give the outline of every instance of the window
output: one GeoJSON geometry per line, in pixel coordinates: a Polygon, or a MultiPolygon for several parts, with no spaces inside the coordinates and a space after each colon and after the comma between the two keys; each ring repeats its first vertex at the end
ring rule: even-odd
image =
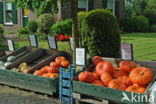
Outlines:
{"type": "Polygon", "coordinates": [[[107,0],[107,9],[110,10],[115,16],[115,0],[107,0]]]}
{"type": "Polygon", "coordinates": [[[88,12],[88,0],[78,0],[78,11],[84,11],[88,12]]]}
{"type": "Polygon", "coordinates": [[[3,4],[3,8],[4,20],[4,24],[8,25],[12,25],[13,23],[12,19],[13,21],[12,10],[12,3],[10,3],[4,2],[3,4]]]}

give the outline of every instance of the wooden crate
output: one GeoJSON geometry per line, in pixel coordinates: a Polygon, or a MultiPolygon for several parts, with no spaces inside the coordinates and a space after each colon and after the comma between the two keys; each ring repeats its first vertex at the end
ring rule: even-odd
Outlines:
{"type": "MultiPolygon", "coordinates": [[[[0,70],[0,83],[3,84],[20,88],[28,90],[42,93],[50,95],[53,95],[53,93],[56,93],[56,85],[57,79],[47,78],[39,76],[37,76],[30,74],[25,74],[18,72],[13,72],[9,70],[0,70]]],[[[40,64],[46,60],[52,55],[50,51],[43,49],[37,49],[37,50],[28,55],[26,56],[28,57],[21,58],[12,64],[13,65],[8,66],[8,69],[15,67],[18,67],[19,64],[23,62],[24,62],[28,63],[28,67],[29,66],[32,68],[40,64]]]]}
{"type": "Polygon", "coordinates": [[[22,48],[21,48],[14,52],[8,55],[6,55],[0,58],[0,61],[2,61],[6,62],[8,57],[11,56],[15,56],[16,57],[16,61],[17,60],[24,57],[28,55],[32,52],[36,50],[31,47],[27,46],[26,46],[22,48]]]}
{"type": "MultiPolygon", "coordinates": [[[[75,80],[72,81],[73,85],[73,92],[75,93],[84,94],[86,95],[95,97],[100,98],[107,100],[108,100],[120,103],[135,104],[146,104],[147,102],[146,103],[144,95],[145,96],[147,96],[147,98],[149,93],[148,88],[152,85],[153,81],[154,83],[155,77],[152,82],[149,85],[144,94],[140,94],[128,92],[126,91],[124,91],[113,89],[106,87],[97,86],[87,83],[82,82],[75,80]],[[131,96],[132,96],[133,93],[133,97],[134,96],[136,96],[141,98],[143,97],[144,101],[138,102],[132,102],[131,96]],[[131,101],[123,100],[122,102],[122,99],[124,95],[125,93],[131,101]]],[[[154,74],[155,72],[156,74],[156,61],[135,61],[137,65],[138,65],[150,68],[154,74]]],[[[117,66],[121,60],[122,59],[106,58],[102,58],[106,61],[110,62],[115,66],[117,66]]],[[[90,66],[89,70],[93,69],[92,68],[92,66],[90,66]]],[[[77,79],[77,76],[75,76],[75,79],[77,79]]]]}

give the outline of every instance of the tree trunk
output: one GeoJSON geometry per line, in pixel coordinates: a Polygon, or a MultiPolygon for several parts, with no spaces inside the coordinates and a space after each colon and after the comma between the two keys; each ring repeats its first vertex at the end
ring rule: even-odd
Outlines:
{"type": "Polygon", "coordinates": [[[76,51],[75,48],[79,47],[79,46],[78,42],[79,44],[79,39],[77,29],[77,15],[78,1],[76,0],[71,0],[71,4],[72,16],[72,32],[73,46],[73,64],[75,67],[76,61],[75,57],[76,59],[75,52],[76,51]]]}

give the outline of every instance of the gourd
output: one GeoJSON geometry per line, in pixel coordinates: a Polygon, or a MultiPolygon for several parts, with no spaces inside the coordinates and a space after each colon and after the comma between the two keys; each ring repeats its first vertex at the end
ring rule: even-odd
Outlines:
{"type": "Polygon", "coordinates": [[[6,67],[12,64],[12,62],[5,62],[4,66],[6,67]]]}
{"type": "Polygon", "coordinates": [[[16,60],[15,56],[9,56],[7,59],[8,62],[11,62],[16,60]]]}
{"type": "Polygon", "coordinates": [[[4,66],[4,62],[2,61],[0,61],[0,66],[4,66]]]}

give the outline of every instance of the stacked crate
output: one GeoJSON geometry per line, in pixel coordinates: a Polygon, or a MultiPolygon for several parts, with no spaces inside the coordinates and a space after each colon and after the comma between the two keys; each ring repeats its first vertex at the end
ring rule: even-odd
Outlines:
{"type": "Polygon", "coordinates": [[[73,104],[72,89],[72,85],[71,81],[73,78],[75,71],[75,67],[71,65],[72,66],[68,66],[70,67],[63,69],[65,68],[60,67],[59,72],[59,96],[60,102],[62,102],[64,104],[73,104]]]}

